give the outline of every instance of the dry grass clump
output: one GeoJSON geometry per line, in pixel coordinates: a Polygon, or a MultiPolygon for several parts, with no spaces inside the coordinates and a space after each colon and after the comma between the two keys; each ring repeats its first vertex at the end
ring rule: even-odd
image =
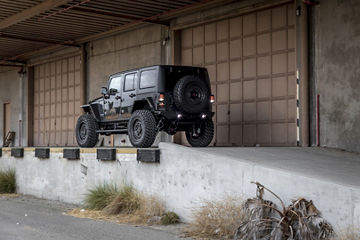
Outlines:
{"type": "Polygon", "coordinates": [[[126,214],[131,214],[140,208],[140,197],[133,187],[128,185],[124,185],[123,187],[118,190],[112,198],[112,199],[103,209],[106,214],[112,215],[121,214],[121,213],[126,214]]]}
{"type": "Polygon", "coordinates": [[[163,216],[165,212],[165,204],[155,196],[141,195],[140,198],[140,203],[139,208],[136,212],[136,214],[143,223],[148,222],[148,220],[154,217],[163,216]]]}
{"type": "Polygon", "coordinates": [[[15,193],[7,194],[9,193],[5,194],[0,194],[0,199],[9,199],[16,198],[20,197],[20,195],[15,193]]]}
{"type": "Polygon", "coordinates": [[[16,174],[14,169],[7,169],[9,170],[0,171],[0,194],[7,194],[16,193],[16,174]]]}
{"type": "Polygon", "coordinates": [[[86,210],[74,209],[67,214],[77,217],[84,218],[89,218],[101,220],[107,220],[119,223],[148,224],[161,224],[162,220],[166,218],[166,224],[171,224],[179,222],[179,218],[175,213],[165,212],[164,203],[155,197],[139,193],[136,189],[129,185],[124,185],[119,188],[115,185],[103,184],[90,189],[85,199],[85,204],[86,210]]]}
{"type": "Polygon", "coordinates": [[[138,224],[157,224],[161,223],[156,219],[154,222],[149,220],[155,217],[159,219],[165,214],[165,210],[164,203],[154,196],[150,196],[143,194],[138,193],[133,187],[125,186],[113,200],[109,205],[105,207],[103,212],[107,215],[117,215],[118,222],[120,218],[122,222],[138,224]]]}
{"type": "Polygon", "coordinates": [[[197,238],[232,239],[236,230],[241,223],[244,219],[243,200],[239,198],[230,197],[226,197],[225,199],[217,201],[205,201],[203,205],[199,208],[193,210],[193,216],[194,220],[185,231],[186,235],[197,238]]]}
{"type": "Polygon", "coordinates": [[[360,228],[356,228],[350,227],[340,232],[330,240],[359,240],[360,238],[360,228]]]}
{"type": "Polygon", "coordinates": [[[84,201],[86,209],[97,210],[103,210],[104,208],[110,204],[117,195],[119,190],[118,189],[116,185],[108,184],[102,184],[104,185],[99,185],[89,190],[89,192],[86,196],[84,201]]]}

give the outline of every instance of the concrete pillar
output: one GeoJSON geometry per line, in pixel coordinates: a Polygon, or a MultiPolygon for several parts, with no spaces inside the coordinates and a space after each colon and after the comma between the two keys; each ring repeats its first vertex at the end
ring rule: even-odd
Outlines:
{"type": "Polygon", "coordinates": [[[296,43],[297,65],[297,73],[299,92],[299,115],[300,139],[300,146],[306,147],[309,146],[309,88],[308,65],[308,6],[302,2],[304,1],[298,0],[296,2],[296,12],[297,16],[296,25],[296,43]]]}

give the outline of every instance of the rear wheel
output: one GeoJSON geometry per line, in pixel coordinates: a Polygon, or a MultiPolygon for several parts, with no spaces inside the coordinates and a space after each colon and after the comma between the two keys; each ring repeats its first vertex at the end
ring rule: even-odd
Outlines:
{"type": "Polygon", "coordinates": [[[136,110],[132,115],[129,121],[128,126],[128,133],[130,141],[134,147],[145,148],[151,147],[155,140],[157,133],[156,121],[155,118],[151,112],[147,110],[136,110]]]}
{"type": "Polygon", "coordinates": [[[88,114],[83,114],[85,115],[80,116],[77,122],[76,129],[76,138],[77,142],[80,147],[94,147],[96,144],[98,140],[98,134],[97,132],[98,128],[98,124],[94,117],[92,115],[88,114]]]}
{"type": "Polygon", "coordinates": [[[209,103],[210,94],[210,90],[206,83],[197,76],[189,75],[190,76],[185,76],[178,81],[175,86],[173,94],[176,107],[180,110],[186,113],[193,114],[198,114],[205,110],[208,107],[209,103]]]}
{"type": "Polygon", "coordinates": [[[206,119],[206,120],[201,122],[201,123],[193,125],[191,128],[186,131],[186,136],[187,140],[191,146],[196,147],[204,147],[208,146],[211,142],[213,138],[214,134],[214,125],[212,120],[210,119],[206,119]]]}

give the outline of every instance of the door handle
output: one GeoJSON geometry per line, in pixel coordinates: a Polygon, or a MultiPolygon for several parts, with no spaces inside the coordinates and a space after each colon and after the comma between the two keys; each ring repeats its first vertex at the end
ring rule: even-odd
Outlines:
{"type": "Polygon", "coordinates": [[[136,96],[136,94],[132,93],[128,96],[132,98],[136,96]]]}

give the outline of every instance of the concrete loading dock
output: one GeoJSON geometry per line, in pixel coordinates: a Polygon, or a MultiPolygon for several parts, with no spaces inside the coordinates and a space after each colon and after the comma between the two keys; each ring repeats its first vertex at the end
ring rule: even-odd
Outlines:
{"type": "Polygon", "coordinates": [[[348,226],[358,226],[360,222],[360,191],[359,184],[360,158],[358,154],[315,148],[192,148],[166,143],[160,143],[160,163],[137,161],[136,149],[118,147],[115,161],[102,161],[97,159],[96,149],[80,149],[80,160],[70,160],[63,158],[63,149],[59,148],[50,149],[50,159],[44,159],[34,158],[35,152],[33,148],[25,149],[24,157],[18,158],[11,157],[10,149],[4,149],[0,162],[0,169],[15,168],[19,187],[19,192],[43,198],[63,201],[70,203],[82,203],[88,189],[98,184],[102,184],[107,182],[132,184],[137,190],[157,196],[164,200],[168,209],[174,211],[180,215],[183,221],[191,221],[191,209],[200,205],[202,201],[219,199],[227,195],[249,197],[255,196],[255,186],[249,181],[258,181],[264,184],[279,195],[286,202],[301,197],[313,200],[315,204],[327,219],[338,229],[342,229],[348,226]]]}

